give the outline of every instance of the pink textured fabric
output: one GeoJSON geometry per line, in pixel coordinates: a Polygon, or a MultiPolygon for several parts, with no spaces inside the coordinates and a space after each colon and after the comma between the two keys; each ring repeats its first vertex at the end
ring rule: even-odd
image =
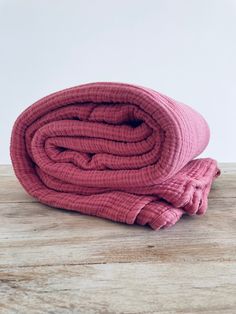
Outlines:
{"type": "Polygon", "coordinates": [[[188,106],[150,89],[128,84],[116,83],[92,83],[59,91],[41,99],[32,105],[21,114],[16,121],[12,133],[10,150],[13,166],[17,177],[27,192],[40,201],[51,206],[80,212],[85,214],[97,216],[129,224],[149,225],[154,229],[171,226],[177,222],[184,213],[192,214],[205,214],[208,196],[213,181],[220,173],[215,160],[209,158],[195,159],[207,146],[209,139],[209,128],[203,117],[188,106]]]}

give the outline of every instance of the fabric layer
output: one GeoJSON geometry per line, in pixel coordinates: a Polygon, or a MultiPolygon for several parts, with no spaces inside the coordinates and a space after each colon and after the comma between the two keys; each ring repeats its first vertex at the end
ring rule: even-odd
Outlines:
{"type": "Polygon", "coordinates": [[[177,222],[184,213],[195,214],[204,214],[207,207],[207,199],[213,181],[220,173],[216,161],[210,158],[195,159],[207,146],[210,134],[208,126],[204,118],[188,106],[150,89],[127,84],[115,83],[92,83],[60,91],[43,98],[32,105],[21,114],[16,121],[12,133],[10,150],[13,166],[17,177],[27,192],[43,203],[55,207],[78,211],[85,214],[97,216],[129,224],[137,223],[143,225],[149,224],[153,229],[171,226],[177,222]]]}

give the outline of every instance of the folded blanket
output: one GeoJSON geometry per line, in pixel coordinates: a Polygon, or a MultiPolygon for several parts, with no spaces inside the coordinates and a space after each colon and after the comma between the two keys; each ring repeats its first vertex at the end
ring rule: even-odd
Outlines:
{"type": "Polygon", "coordinates": [[[209,158],[195,159],[207,146],[209,139],[209,128],[203,117],[188,106],[150,89],[128,84],[114,83],[92,83],[59,91],[39,100],[23,112],[16,121],[13,128],[10,147],[12,163],[17,177],[27,192],[41,202],[54,207],[77,211],[84,214],[93,215],[129,224],[149,225],[154,229],[170,226],[176,223],[184,213],[192,214],[204,214],[207,207],[207,199],[213,181],[220,173],[215,160],[209,158]]]}

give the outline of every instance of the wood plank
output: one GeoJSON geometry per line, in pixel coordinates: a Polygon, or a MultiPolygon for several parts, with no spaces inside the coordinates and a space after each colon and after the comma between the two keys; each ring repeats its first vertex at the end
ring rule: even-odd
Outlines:
{"type": "Polygon", "coordinates": [[[14,174],[13,168],[12,165],[7,164],[3,165],[4,164],[0,165],[0,177],[3,176],[13,176],[14,174]]]}
{"type": "Polygon", "coordinates": [[[125,225],[98,218],[53,208],[40,204],[27,195],[11,172],[10,167],[0,167],[0,294],[0,313],[122,313],[139,314],[160,313],[166,314],[173,313],[236,313],[236,171],[236,164],[224,166],[221,177],[215,182],[210,194],[209,208],[205,216],[199,217],[186,216],[172,228],[159,231],[154,231],[147,227],[125,225]]]}
{"type": "Polygon", "coordinates": [[[194,262],[199,260],[203,261],[236,261],[236,206],[235,199],[217,199],[210,201],[209,209],[206,215],[201,217],[193,217],[185,216],[172,228],[159,231],[154,231],[147,227],[135,226],[129,226],[94,217],[83,215],[78,213],[55,209],[37,203],[33,204],[0,204],[0,219],[1,223],[0,244],[0,267],[15,266],[53,265],[70,264],[84,264],[95,263],[151,261],[160,262],[194,262]]]}
{"type": "Polygon", "coordinates": [[[236,165],[235,161],[233,164],[233,162],[229,163],[225,162],[221,162],[220,164],[219,162],[219,168],[221,169],[222,173],[227,173],[231,174],[236,173],[236,165]]]}
{"type": "Polygon", "coordinates": [[[0,292],[1,296],[0,307],[2,312],[13,313],[128,313],[132,314],[171,313],[235,313],[236,305],[236,272],[235,263],[228,261],[223,263],[195,261],[195,263],[178,263],[174,262],[158,263],[120,263],[96,265],[72,265],[47,267],[29,267],[6,269],[1,270],[1,281],[0,292]]]}
{"type": "Polygon", "coordinates": [[[23,188],[15,176],[0,176],[0,203],[6,203],[10,202],[11,203],[28,203],[37,202],[37,200],[30,196],[23,188]]]}
{"type": "Polygon", "coordinates": [[[209,194],[209,199],[224,198],[236,198],[236,173],[225,173],[223,170],[221,176],[216,179],[213,183],[211,190],[209,194]]]}

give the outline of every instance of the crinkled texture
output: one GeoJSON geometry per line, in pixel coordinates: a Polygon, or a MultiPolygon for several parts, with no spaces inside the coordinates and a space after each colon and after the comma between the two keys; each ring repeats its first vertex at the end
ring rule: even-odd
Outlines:
{"type": "Polygon", "coordinates": [[[213,181],[220,173],[215,160],[209,158],[195,159],[207,146],[210,135],[208,125],[202,116],[190,107],[152,90],[138,86],[118,83],[92,83],[66,89],[43,98],[32,105],[19,116],[14,125],[11,140],[11,158],[16,175],[27,192],[41,202],[54,207],[77,211],[84,214],[93,215],[129,224],[137,223],[141,225],[148,225],[155,229],[174,225],[184,213],[195,214],[202,214],[206,212],[208,195],[213,181]]]}

